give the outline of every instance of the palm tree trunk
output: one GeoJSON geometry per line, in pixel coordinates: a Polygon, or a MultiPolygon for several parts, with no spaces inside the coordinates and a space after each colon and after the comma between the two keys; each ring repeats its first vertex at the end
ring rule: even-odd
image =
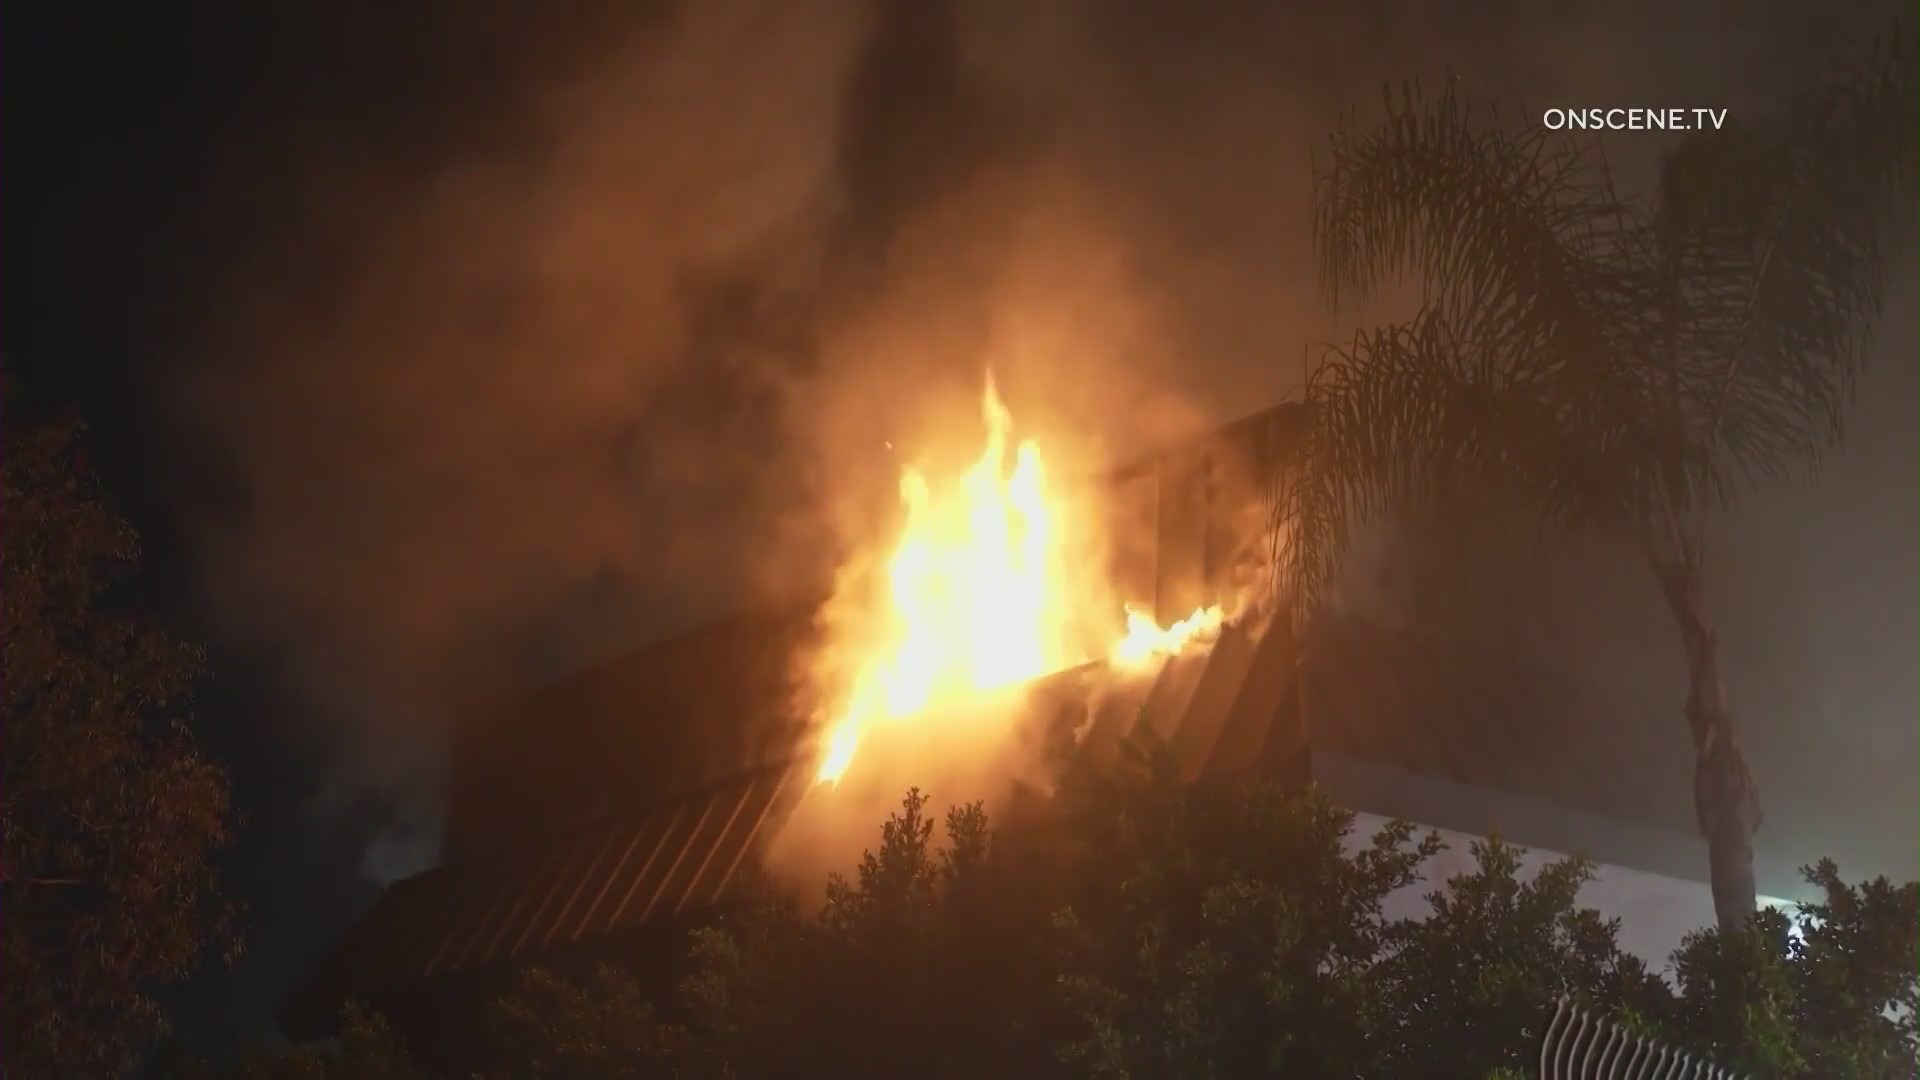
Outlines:
{"type": "Polygon", "coordinates": [[[1743,928],[1758,905],[1752,839],[1762,821],[1756,786],[1738,743],[1718,663],[1717,637],[1708,611],[1699,566],[1695,559],[1683,558],[1680,562],[1655,564],[1669,605],[1679,627],[1688,658],[1689,688],[1685,711],[1695,755],[1694,798],[1697,825],[1709,848],[1711,886],[1718,925],[1724,932],[1743,928]]]}

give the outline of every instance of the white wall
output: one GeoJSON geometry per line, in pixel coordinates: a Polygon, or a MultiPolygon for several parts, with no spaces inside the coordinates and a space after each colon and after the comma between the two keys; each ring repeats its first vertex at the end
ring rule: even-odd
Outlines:
{"type": "MultiPolygon", "coordinates": [[[[1714,914],[1710,890],[1702,883],[1601,863],[1596,877],[1581,894],[1582,903],[1622,922],[1619,940],[1622,949],[1646,962],[1656,971],[1665,971],[1668,959],[1687,933],[1713,925],[1714,914]]],[[[1455,875],[1471,873],[1475,867],[1470,848],[1476,836],[1449,830],[1436,830],[1449,847],[1428,864],[1428,873],[1422,882],[1391,897],[1387,913],[1390,917],[1418,917],[1429,909],[1424,896],[1455,875]]],[[[1358,814],[1353,839],[1356,846],[1364,844],[1388,819],[1376,815],[1358,814]]],[[[1523,858],[1523,875],[1530,876],[1562,854],[1529,848],[1523,858]]],[[[1762,904],[1783,905],[1787,901],[1763,897],[1762,904]]]]}

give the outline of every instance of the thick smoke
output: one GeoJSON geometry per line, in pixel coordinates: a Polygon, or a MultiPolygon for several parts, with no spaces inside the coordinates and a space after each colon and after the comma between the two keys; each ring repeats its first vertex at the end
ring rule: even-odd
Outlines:
{"type": "Polygon", "coordinates": [[[843,545],[869,534],[892,493],[892,447],[918,451],[924,432],[971,431],[983,366],[993,365],[1015,413],[1083,467],[1274,401],[1297,384],[1308,347],[1368,313],[1328,313],[1309,274],[1310,158],[1343,107],[1373,100],[1379,80],[1455,72],[1534,101],[1742,106],[1757,90],[1751,74],[1821,42],[1790,4],[1497,4],[1469,18],[1445,4],[1256,2],[829,0],[709,0],[644,9],[615,5],[584,23],[485,21],[458,4],[403,38],[388,66],[424,69],[265,155],[235,155],[216,173],[210,221],[226,236],[247,225],[196,341],[205,361],[175,403],[182,419],[233,460],[244,502],[198,523],[205,579],[232,638],[273,648],[337,724],[315,740],[341,762],[342,783],[414,790],[428,823],[448,717],[700,616],[747,600],[819,589],[843,545]],[[434,88],[432,59],[465,79],[434,88]]]}

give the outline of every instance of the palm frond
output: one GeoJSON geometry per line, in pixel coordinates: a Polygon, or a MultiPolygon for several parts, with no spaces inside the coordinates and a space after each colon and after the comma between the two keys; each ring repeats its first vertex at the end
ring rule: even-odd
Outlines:
{"type": "Polygon", "coordinates": [[[1536,125],[1513,130],[1448,89],[1432,99],[1410,86],[1387,100],[1387,118],[1374,130],[1337,132],[1330,164],[1316,174],[1315,239],[1323,284],[1330,293],[1374,290],[1392,277],[1420,277],[1426,296],[1417,316],[1334,347],[1305,390],[1310,429],[1304,461],[1277,506],[1288,544],[1281,577],[1309,607],[1327,588],[1339,553],[1356,527],[1383,514],[1421,513],[1467,497],[1506,496],[1538,512],[1543,525],[1633,534],[1662,560],[1691,549],[1699,510],[1728,503],[1754,482],[1811,462],[1836,440],[1893,266],[1913,225],[1917,105],[1914,39],[1897,33],[1842,67],[1819,92],[1792,103],[1776,123],[1694,137],[1667,161],[1656,200],[1618,197],[1604,155],[1536,125]]]}
{"type": "Polygon", "coordinates": [[[1595,292],[1618,292],[1622,285],[1619,250],[1632,225],[1630,209],[1616,197],[1604,166],[1569,136],[1537,125],[1508,126],[1492,106],[1472,102],[1451,81],[1440,94],[1429,96],[1415,83],[1385,94],[1385,120],[1373,129],[1342,128],[1334,134],[1331,158],[1315,175],[1314,237],[1322,285],[1336,302],[1344,291],[1367,296],[1392,279],[1418,279],[1428,288],[1428,305],[1448,308],[1452,318],[1498,322],[1544,347],[1527,358],[1542,363],[1572,362],[1602,347],[1593,302],[1595,292]]]}
{"type": "Polygon", "coordinates": [[[1459,318],[1454,309],[1435,305],[1408,323],[1359,333],[1349,343],[1333,347],[1306,387],[1307,433],[1299,465],[1282,493],[1278,512],[1289,549],[1282,584],[1309,610],[1331,583],[1338,558],[1355,528],[1382,518],[1440,513],[1494,493],[1535,501],[1573,474],[1577,445],[1566,442],[1551,388],[1539,369],[1515,358],[1536,348],[1524,335],[1505,333],[1500,319],[1459,318]]]}
{"type": "MultiPolygon", "coordinates": [[[[1815,463],[1840,438],[1857,377],[1866,362],[1893,266],[1911,237],[1920,118],[1915,41],[1896,33],[1847,58],[1818,90],[1791,103],[1775,122],[1756,129],[1706,133],[1676,153],[1663,174],[1660,243],[1668,262],[1662,341],[1680,372],[1680,405],[1699,458],[1715,462],[1714,484],[1726,495],[1815,463]]],[[[1703,492],[1684,492],[1691,503],[1703,492]]]]}
{"type": "Polygon", "coordinates": [[[1538,126],[1507,128],[1493,111],[1465,100],[1453,85],[1431,99],[1410,85],[1387,99],[1387,118],[1377,130],[1336,133],[1331,161],[1316,177],[1315,237],[1323,284],[1331,292],[1370,292],[1394,277],[1419,277],[1427,287],[1425,304],[1409,322],[1359,334],[1331,350],[1305,391],[1311,430],[1300,472],[1280,499],[1289,557],[1283,580],[1309,605],[1330,585],[1334,562],[1354,528],[1384,515],[1417,515],[1496,490],[1547,509],[1565,525],[1617,518],[1621,503],[1645,485],[1609,474],[1640,460],[1634,453],[1600,453],[1571,434],[1608,431],[1613,449],[1642,443],[1647,388],[1623,360],[1633,351],[1618,314],[1642,303],[1633,244],[1644,230],[1643,215],[1615,195],[1606,166],[1561,134],[1538,126]]]}

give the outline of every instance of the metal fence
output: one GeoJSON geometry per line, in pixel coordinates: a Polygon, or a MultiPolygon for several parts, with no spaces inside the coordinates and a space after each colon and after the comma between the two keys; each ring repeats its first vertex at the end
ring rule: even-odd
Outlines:
{"type": "Polygon", "coordinates": [[[1597,1016],[1564,999],[1557,1006],[1542,1043],[1539,1080],[1745,1080],[1739,1075],[1652,1038],[1630,1032],[1616,1022],[1597,1016]]]}

